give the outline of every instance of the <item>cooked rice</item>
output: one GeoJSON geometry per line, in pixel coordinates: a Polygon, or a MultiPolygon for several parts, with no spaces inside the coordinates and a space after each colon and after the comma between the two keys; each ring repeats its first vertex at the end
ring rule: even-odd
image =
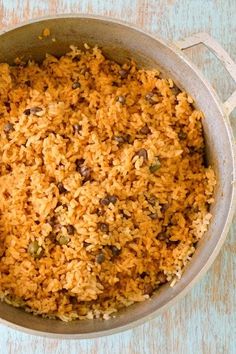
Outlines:
{"type": "Polygon", "coordinates": [[[204,143],[202,125],[203,114],[192,106],[193,100],[188,94],[177,89],[172,80],[162,78],[157,70],[138,69],[132,60],[122,66],[105,58],[98,48],[88,49],[84,52],[72,47],[71,52],[60,58],[48,55],[42,64],[31,62],[14,66],[0,63],[0,128],[1,132],[0,191],[0,297],[8,303],[43,316],[56,317],[66,321],[76,319],[107,318],[121,308],[146,299],[162,284],[168,281],[173,285],[181,276],[184,267],[194,253],[196,244],[207,229],[211,217],[209,206],[213,201],[215,178],[213,168],[204,166],[204,143]]]}

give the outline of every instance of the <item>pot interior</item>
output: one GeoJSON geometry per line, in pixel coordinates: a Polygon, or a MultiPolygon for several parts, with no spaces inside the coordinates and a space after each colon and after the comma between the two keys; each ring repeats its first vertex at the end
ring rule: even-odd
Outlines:
{"type": "Polygon", "coordinates": [[[15,57],[32,58],[39,62],[44,58],[46,53],[53,54],[59,56],[67,52],[72,44],[82,48],[85,42],[91,46],[98,45],[108,57],[121,63],[130,58],[134,58],[141,67],[158,67],[166,75],[172,78],[176,84],[185,89],[195,99],[197,107],[205,113],[204,130],[207,146],[207,159],[215,168],[218,183],[215,193],[215,202],[211,210],[213,217],[208,231],[199,243],[196,251],[181,280],[173,288],[165,285],[153,295],[151,299],[143,303],[136,304],[121,311],[115,317],[105,321],[99,320],[76,321],[69,323],[65,323],[58,320],[51,320],[33,316],[20,309],[14,308],[4,303],[0,303],[0,318],[24,329],[42,332],[46,335],[68,336],[81,338],[92,337],[110,333],[131,327],[135,324],[140,323],[146,318],[150,318],[168,304],[181,293],[185,292],[189,286],[204,269],[214,252],[219,248],[226,229],[233,196],[232,178],[233,172],[233,164],[232,145],[229,131],[224,117],[217,100],[211,90],[181,54],[171,49],[161,42],[133,28],[109,20],[103,19],[80,17],[61,17],[31,23],[2,34],[0,38],[0,62],[7,62],[13,65],[15,57]],[[50,28],[51,36],[38,40],[44,28],[50,28]],[[53,37],[57,41],[52,41],[53,37]]]}

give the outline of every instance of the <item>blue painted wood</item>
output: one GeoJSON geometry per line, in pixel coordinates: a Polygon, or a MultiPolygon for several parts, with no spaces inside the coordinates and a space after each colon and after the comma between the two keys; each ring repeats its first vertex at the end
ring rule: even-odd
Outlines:
{"type": "MultiPolygon", "coordinates": [[[[121,354],[168,354],[236,354],[236,293],[235,289],[236,277],[236,246],[235,239],[236,223],[235,219],[225,245],[211,269],[189,294],[156,319],[127,332],[99,339],[78,341],[56,340],[37,337],[21,333],[0,325],[0,354],[75,354],[79,353],[92,354],[121,354]]],[[[171,41],[179,39],[200,31],[206,31],[219,41],[236,61],[236,0],[230,0],[123,0],[84,0],[80,1],[72,0],[31,1],[17,0],[1,0],[0,5],[0,27],[4,28],[9,25],[43,15],[61,13],[87,13],[111,16],[135,24],[165,40],[171,41]]],[[[203,48],[199,47],[188,52],[193,60],[210,80],[224,100],[236,87],[217,60],[203,48]]],[[[236,134],[236,115],[231,120],[236,134]]]]}

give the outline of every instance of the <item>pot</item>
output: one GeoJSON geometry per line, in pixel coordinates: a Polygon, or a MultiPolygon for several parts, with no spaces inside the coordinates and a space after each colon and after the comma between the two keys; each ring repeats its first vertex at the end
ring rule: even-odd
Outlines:
{"type": "Polygon", "coordinates": [[[218,57],[234,79],[236,81],[236,66],[222,47],[206,34],[198,34],[174,45],[169,46],[162,41],[129,25],[113,20],[105,18],[81,15],[64,15],[50,18],[35,20],[2,32],[0,36],[0,62],[7,62],[13,65],[15,57],[33,58],[38,61],[42,60],[47,52],[59,56],[68,51],[71,44],[82,48],[84,43],[101,47],[106,56],[113,60],[121,62],[132,56],[141,67],[159,67],[162,72],[172,78],[179,87],[185,89],[194,99],[198,108],[204,112],[205,116],[203,123],[207,149],[207,156],[209,163],[213,165],[217,175],[217,186],[215,192],[215,202],[211,208],[212,218],[208,231],[197,245],[197,250],[179,282],[173,288],[167,284],[163,286],[147,301],[135,304],[119,312],[116,317],[105,321],[97,319],[93,320],[75,321],[68,323],[57,320],[41,318],[4,303],[0,303],[0,317],[2,322],[14,328],[22,330],[28,333],[61,338],[88,338],[111,334],[131,328],[154,317],[187,292],[193,285],[208,269],[216,257],[227,235],[235,207],[235,184],[236,178],[234,140],[228,117],[236,105],[236,91],[225,103],[221,102],[211,86],[183,53],[183,49],[203,43],[218,57]],[[38,37],[45,28],[50,28],[51,35],[40,40],[38,37]]]}

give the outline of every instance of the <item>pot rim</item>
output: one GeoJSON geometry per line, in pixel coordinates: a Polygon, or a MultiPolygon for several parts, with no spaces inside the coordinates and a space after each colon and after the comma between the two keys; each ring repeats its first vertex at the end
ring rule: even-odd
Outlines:
{"type": "Polygon", "coordinates": [[[208,270],[216,258],[226,238],[234,215],[236,204],[236,155],[233,131],[227,114],[222,102],[210,83],[203,75],[201,72],[178,47],[172,43],[166,42],[151,33],[125,21],[114,18],[109,16],[95,15],[83,13],[79,14],[73,13],[67,13],[63,14],[57,14],[49,16],[42,16],[29,20],[24,21],[16,25],[12,25],[0,31],[0,36],[6,33],[34,23],[43,22],[48,20],[76,18],[89,19],[114,23],[132,29],[157,41],[174,52],[177,55],[194,71],[212,94],[216,105],[220,112],[225,124],[229,139],[233,158],[232,191],[231,200],[229,210],[221,236],[219,240],[216,244],[214,250],[205,263],[198,274],[190,281],[186,287],[182,290],[172,299],[160,308],[145,316],[122,326],[97,332],[72,334],[60,334],[31,329],[8,321],[4,319],[0,318],[0,323],[4,324],[12,328],[28,334],[51,338],[70,339],[89,339],[106,336],[126,331],[153,319],[182,298],[189,292],[197,281],[199,281],[208,270]]]}

